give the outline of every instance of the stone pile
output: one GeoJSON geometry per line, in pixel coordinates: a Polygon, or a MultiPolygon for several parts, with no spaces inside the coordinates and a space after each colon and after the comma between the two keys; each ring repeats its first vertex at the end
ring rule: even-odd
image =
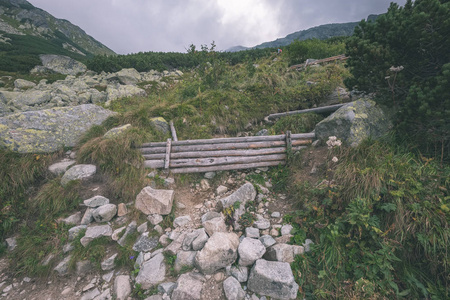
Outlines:
{"type": "MultiPolygon", "coordinates": [[[[100,195],[84,200],[84,209],[60,221],[72,226],[69,230],[69,242],[64,248],[66,255],[53,270],[61,276],[69,276],[74,273],[81,278],[94,270],[92,261],[77,261],[75,271],[69,269],[73,241],[79,238],[85,248],[95,239],[106,237],[124,247],[133,235],[132,249],[139,253],[134,260],[135,272],[116,269],[115,260],[119,253],[111,251],[100,264],[103,274],[95,276],[90,284],[77,291],[69,287],[61,294],[67,296],[76,294],[82,299],[129,299],[133,289],[137,287],[145,291],[158,291],[147,299],[225,299],[296,299],[298,287],[290,266],[296,255],[302,254],[312,241],[300,246],[290,244],[292,225],[283,224],[280,212],[269,213],[267,203],[276,200],[266,187],[258,186],[259,194],[253,184],[243,181],[244,173],[234,178],[230,178],[212,192],[208,178],[203,179],[201,183],[191,188],[191,193],[201,190],[211,192],[203,204],[196,207],[187,215],[182,214],[175,218],[171,227],[163,227],[163,221],[174,207],[177,212],[187,209],[174,198],[174,190],[145,187],[133,203],[114,205],[108,199],[100,195]],[[215,282],[221,288],[215,298],[205,298],[205,293],[211,292],[211,282],[215,282]],[[245,214],[256,220],[244,226],[236,221],[245,214]],[[140,219],[134,219],[128,212],[134,208],[142,213],[140,219]],[[172,264],[168,263],[168,257],[172,259],[172,264]],[[234,211],[231,215],[223,212],[234,211]]],[[[78,179],[89,180],[95,167],[90,165],[75,165],[67,168],[62,178],[66,180],[78,179]],[[78,175],[72,176],[74,169],[78,175]]],[[[14,292],[12,288],[2,292],[5,297],[14,292]]],[[[49,167],[61,173],[61,167],[49,167]]],[[[167,180],[167,184],[173,184],[172,180],[167,180]]],[[[64,160],[64,165],[70,164],[64,160]]]]}

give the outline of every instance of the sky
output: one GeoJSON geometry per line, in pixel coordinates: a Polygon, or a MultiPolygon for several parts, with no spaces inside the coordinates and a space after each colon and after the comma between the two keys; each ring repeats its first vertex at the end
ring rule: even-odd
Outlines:
{"type": "Polygon", "coordinates": [[[48,12],[58,19],[65,19],[78,26],[91,36],[119,54],[125,54],[152,51],[157,52],[185,52],[192,43],[198,48],[202,45],[209,45],[214,41],[217,50],[224,50],[237,45],[250,47],[280,38],[294,32],[325,24],[361,21],[371,14],[385,13],[391,1],[403,6],[407,0],[242,0],[28,0],[31,4],[48,12]]]}

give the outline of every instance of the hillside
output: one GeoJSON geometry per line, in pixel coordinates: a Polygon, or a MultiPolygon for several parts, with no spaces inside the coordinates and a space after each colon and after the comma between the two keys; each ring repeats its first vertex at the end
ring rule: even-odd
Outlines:
{"type": "MultiPolygon", "coordinates": [[[[283,38],[279,38],[273,41],[265,42],[250,48],[239,46],[232,47],[224,51],[233,52],[251,49],[257,49],[277,47],[287,46],[296,40],[303,41],[303,40],[314,39],[325,40],[333,37],[350,36],[352,35],[355,28],[360,22],[349,22],[347,23],[339,23],[327,24],[314,27],[308,29],[295,32],[290,34],[283,38]]],[[[370,15],[367,19],[368,21],[372,21],[376,19],[379,15],[370,15]]]]}
{"type": "Polygon", "coordinates": [[[40,63],[38,56],[40,54],[56,54],[65,55],[79,60],[83,60],[94,55],[106,54],[111,55],[115,54],[112,50],[85,33],[82,29],[66,20],[56,18],[42,9],[37,8],[25,0],[0,0],[0,70],[7,71],[17,71],[24,72],[28,71],[35,65],[40,63]]]}

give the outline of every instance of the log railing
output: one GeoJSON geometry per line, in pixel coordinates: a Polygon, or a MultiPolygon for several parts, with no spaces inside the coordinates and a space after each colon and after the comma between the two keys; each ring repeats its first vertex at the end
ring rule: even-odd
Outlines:
{"type": "Polygon", "coordinates": [[[143,144],[140,149],[145,159],[144,167],[151,168],[163,168],[173,173],[188,173],[231,170],[273,166],[286,163],[287,153],[297,151],[305,147],[305,145],[310,144],[315,137],[315,133],[295,134],[288,132],[286,134],[273,136],[258,136],[193,140],[173,141],[169,139],[165,142],[156,142],[143,144]]]}

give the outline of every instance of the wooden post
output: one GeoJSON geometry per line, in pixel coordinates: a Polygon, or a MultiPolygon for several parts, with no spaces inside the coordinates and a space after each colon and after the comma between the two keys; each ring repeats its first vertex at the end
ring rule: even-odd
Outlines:
{"type": "Polygon", "coordinates": [[[174,142],[178,141],[177,135],[172,119],[170,122],[170,127],[172,135],[173,141],[176,141],[174,142]]]}
{"type": "Polygon", "coordinates": [[[167,169],[169,169],[170,160],[171,146],[171,139],[169,139],[171,138],[167,139],[166,152],[164,168],[167,169]]]}
{"type": "Polygon", "coordinates": [[[289,153],[290,153],[290,152],[292,148],[291,131],[287,131],[285,135],[286,141],[286,152],[289,153]]]}

